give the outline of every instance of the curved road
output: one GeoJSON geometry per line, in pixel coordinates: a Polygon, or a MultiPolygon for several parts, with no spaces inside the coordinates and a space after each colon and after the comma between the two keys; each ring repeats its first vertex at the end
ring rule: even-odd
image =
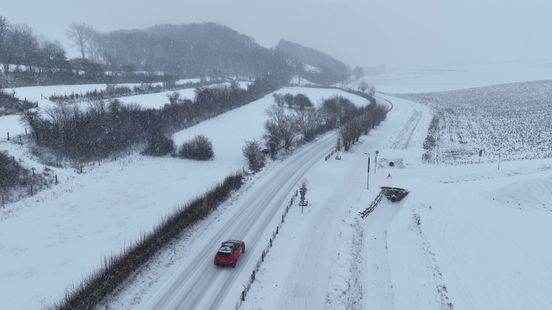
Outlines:
{"type": "Polygon", "coordinates": [[[308,145],[273,169],[267,171],[247,189],[229,209],[230,214],[218,222],[214,223],[214,227],[196,237],[198,241],[196,246],[190,249],[191,255],[182,261],[180,269],[159,287],[151,298],[141,306],[145,309],[225,309],[233,308],[245,283],[268,240],[267,235],[273,231],[290,195],[307,171],[330,151],[335,144],[336,133],[333,132],[308,145]],[[246,244],[246,253],[240,259],[236,268],[222,268],[214,266],[213,257],[220,243],[227,239],[243,239],[246,244]]]}

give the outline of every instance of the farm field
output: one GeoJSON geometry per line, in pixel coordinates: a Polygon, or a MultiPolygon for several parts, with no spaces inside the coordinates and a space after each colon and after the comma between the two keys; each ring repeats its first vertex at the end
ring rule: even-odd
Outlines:
{"type": "Polygon", "coordinates": [[[552,81],[535,81],[529,82],[508,84],[443,92],[401,95],[401,97],[425,104],[431,107],[434,113],[434,121],[429,130],[434,142],[427,145],[425,158],[427,162],[446,164],[474,163],[479,162],[479,150],[483,150],[481,161],[485,162],[503,160],[552,158],[552,81]]]}
{"type": "MultiPolygon", "coordinates": [[[[552,62],[543,60],[541,61],[518,61],[508,62],[464,64],[403,66],[387,68],[387,73],[365,76],[364,78],[369,84],[374,85],[378,91],[390,94],[399,94],[422,93],[445,91],[512,83],[540,80],[548,80],[552,75],[552,62]]],[[[357,86],[353,83],[352,87],[357,86]]]]}

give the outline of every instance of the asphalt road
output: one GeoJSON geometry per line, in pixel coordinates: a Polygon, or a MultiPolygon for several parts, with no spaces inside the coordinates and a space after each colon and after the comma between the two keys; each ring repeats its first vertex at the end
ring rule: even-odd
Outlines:
{"type": "Polygon", "coordinates": [[[143,309],[232,309],[235,304],[228,304],[230,300],[238,301],[239,294],[267,241],[263,237],[274,229],[270,223],[280,216],[291,194],[295,190],[302,178],[312,165],[321,160],[335,146],[336,132],[325,135],[314,142],[305,146],[298,152],[273,169],[267,171],[246,191],[235,201],[232,207],[232,215],[217,223],[202,236],[196,236],[201,240],[201,245],[193,249],[194,253],[181,262],[181,268],[168,281],[163,284],[148,302],[144,303],[143,309]],[[221,242],[228,239],[243,239],[246,244],[246,252],[240,259],[235,268],[223,268],[213,265],[213,258],[216,251],[221,242]]]}

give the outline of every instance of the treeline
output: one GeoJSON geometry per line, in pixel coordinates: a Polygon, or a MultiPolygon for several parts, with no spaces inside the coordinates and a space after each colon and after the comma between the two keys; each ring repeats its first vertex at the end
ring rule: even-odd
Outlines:
{"type": "Polygon", "coordinates": [[[329,85],[344,81],[350,77],[351,71],[349,67],[340,61],[330,56],[312,48],[306,47],[296,43],[284,40],[281,40],[275,48],[276,51],[285,55],[293,62],[296,75],[301,76],[312,82],[324,85],[329,85]],[[304,64],[312,66],[315,68],[306,68],[304,64]]]}
{"type": "Polygon", "coordinates": [[[290,46],[280,43],[276,49],[269,49],[260,45],[252,38],[241,34],[228,27],[212,23],[206,23],[175,25],[158,25],[144,29],[101,32],[84,23],[74,23],[69,26],[67,34],[80,53],[80,58],[68,59],[64,47],[58,42],[38,38],[29,26],[11,24],[4,18],[0,16],[0,62],[2,69],[0,76],[0,85],[18,86],[31,85],[92,83],[155,82],[174,80],[178,78],[195,78],[200,77],[218,79],[229,77],[253,79],[264,76],[268,73],[279,75],[300,75],[312,81],[324,84],[330,84],[347,79],[350,75],[350,69],[341,62],[315,50],[295,44],[290,46]],[[305,64],[316,66],[318,70],[305,69],[305,64]]]}
{"type": "Polygon", "coordinates": [[[159,109],[143,109],[139,107],[130,105],[124,105],[118,100],[94,102],[86,111],[74,106],[70,108],[64,106],[58,107],[49,111],[49,117],[44,117],[35,111],[27,111],[24,115],[26,121],[31,129],[36,145],[47,147],[59,155],[78,161],[88,161],[103,158],[114,155],[135,145],[151,141],[153,136],[166,135],[190,126],[196,123],[250,102],[256,100],[280,87],[284,81],[270,77],[255,80],[247,89],[242,89],[236,84],[217,88],[213,87],[200,88],[196,90],[196,100],[180,99],[177,92],[169,97],[170,103],[159,109]]]}
{"type": "Polygon", "coordinates": [[[70,27],[69,32],[81,54],[82,59],[89,59],[102,64],[109,70],[117,70],[122,67],[140,71],[160,71],[183,77],[202,77],[221,78],[231,76],[253,78],[263,76],[269,72],[273,74],[291,74],[291,69],[286,60],[282,55],[261,46],[253,39],[224,26],[212,23],[206,23],[175,25],[159,25],[144,29],[136,30],[122,30],[107,32],[100,32],[87,25],[79,23],[73,23],[70,27]]]}
{"type": "Polygon", "coordinates": [[[175,80],[175,76],[161,74],[153,72],[136,72],[132,68],[120,66],[114,70],[109,70],[102,64],[86,58],[68,59],[65,48],[57,41],[51,41],[37,37],[32,28],[26,25],[10,24],[6,18],[0,16],[0,88],[8,86],[42,85],[68,83],[72,84],[85,83],[108,83],[131,82],[153,82],[175,80]]]}
{"type": "Polygon", "coordinates": [[[155,85],[150,83],[143,83],[134,87],[127,86],[109,85],[104,89],[99,90],[95,89],[84,93],[75,93],[59,95],[55,94],[49,97],[50,101],[62,104],[74,103],[86,101],[96,101],[112,99],[121,97],[157,93],[167,91],[178,90],[188,88],[201,87],[213,83],[222,82],[222,80],[217,81],[201,82],[196,83],[190,82],[176,85],[175,81],[170,81],[155,85]]]}
{"type": "MultiPolygon", "coordinates": [[[[264,144],[268,153],[273,159],[281,151],[288,151],[299,144],[311,141],[317,136],[331,130],[340,128],[341,143],[347,151],[362,134],[367,134],[369,130],[384,120],[387,112],[384,107],[374,104],[358,107],[344,97],[336,96],[323,101],[320,107],[296,108],[290,113],[278,104],[270,108],[267,112],[269,118],[265,124],[264,144]]],[[[279,98],[275,98],[278,103],[279,98]]]]}

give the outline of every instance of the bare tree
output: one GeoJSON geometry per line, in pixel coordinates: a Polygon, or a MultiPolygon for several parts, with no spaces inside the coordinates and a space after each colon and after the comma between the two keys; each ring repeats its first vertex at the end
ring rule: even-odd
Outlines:
{"type": "Polygon", "coordinates": [[[5,73],[6,72],[7,72],[9,67],[9,63],[7,58],[8,50],[8,43],[9,27],[9,23],[4,17],[0,16],[0,63],[3,63],[5,73]]]}
{"type": "Polygon", "coordinates": [[[67,34],[68,38],[73,41],[74,44],[80,51],[82,59],[86,59],[86,52],[89,48],[92,38],[95,32],[93,28],[83,23],[73,22],[69,27],[67,34]]]}
{"type": "Polygon", "coordinates": [[[284,95],[284,100],[286,104],[287,104],[289,108],[292,108],[294,103],[294,97],[293,95],[288,93],[284,95]]]}
{"type": "Polygon", "coordinates": [[[284,103],[285,103],[284,97],[283,95],[278,93],[274,93],[273,96],[275,102],[279,107],[283,107],[284,103]]]}
{"type": "Polygon", "coordinates": [[[246,141],[245,145],[242,149],[242,151],[247,160],[250,171],[256,172],[260,170],[265,164],[265,156],[262,149],[260,141],[254,140],[252,141],[246,141]]]}
{"type": "Polygon", "coordinates": [[[364,75],[364,69],[362,67],[356,66],[352,71],[352,73],[355,79],[357,79],[357,80],[363,77],[364,75]]]}
{"type": "Polygon", "coordinates": [[[376,92],[376,90],[374,86],[371,86],[369,91],[369,95],[374,96],[376,92]]]}
{"type": "Polygon", "coordinates": [[[298,130],[302,134],[304,141],[308,142],[314,139],[318,131],[323,124],[323,118],[320,112],[314,109],[309,109],[307,110],[296,110],[293,116],[293,121],[296,125],[298,130]]]}
{"type": "Polygon", "coordinates": [[[265,127],[267,131],[264,137],[266,145],[274,158],[278,150],[282,148],[289,151],[295,141],[296,135],[296,127],[291,117],[284,112],[282,108],[275,106],[273,106],[267,111],[268,119],[265,123],[265,127]]]}
{"type": "Polygon", "coordinates": [[[369,88],[369,84],[364,80],[363,80],[359,82],[358,88],[359,90],[364,93],[366,90],[367,89],[369,88]]]}
{"type": "Polygon", "coordinates": [[[299,109],[299,110],[303,110],[307,108],[312,108],[313,106],[312,102],[310,100],[306,95],[300,93],[295,95],[293,100],[295,107],[299,109]]]}

